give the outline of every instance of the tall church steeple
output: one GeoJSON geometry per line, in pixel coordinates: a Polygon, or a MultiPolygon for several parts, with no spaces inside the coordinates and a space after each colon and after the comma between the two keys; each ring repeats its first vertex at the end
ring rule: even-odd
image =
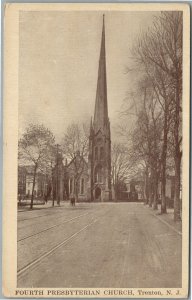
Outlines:
{"type": "Polygon", "coordinates": [[[104,14],[103,17],[103,22],[102,35],[100,53],[99,61],[98,76],[97,86],[96,97],[95,106],[94,119],[93,126],[96,133],[99,129],[104,129],[104,128],[108,123],[108,115],[107,94],[107,88],[106,67],[106,61],[105,40],[105,23],[104,14]]]}
{"type": "Polygon", "coordinates": [[[105,21],[103,15],[103,20],[102,33],[100,55],[99,60],[98,77],[96,94],[95,105],[94,117],[93,122],[91,120],[89,143],[89,176],[90,180],[89,185],[89,189],[90,199],[94,201],[107,201],[111,200],[111,147],[110,128],[110,124],[108,116],[107,93],[106,61],[105,42],[105,21]]]}

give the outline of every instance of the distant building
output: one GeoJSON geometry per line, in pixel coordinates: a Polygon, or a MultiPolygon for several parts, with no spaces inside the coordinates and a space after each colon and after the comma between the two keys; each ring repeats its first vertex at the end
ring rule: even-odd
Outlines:
{"type": "MultiPolygon", "coordinates": [[[[175,176],[173,175],[167,175],[166,180],[166,185],[165,194],[168,208],[169,207],[173,207],[174,205],[175,189],[175,176]]],[[[161,188],[162,184],[160,180],[158,187],[159,200],[161,200],[161,188]]]]}
{"type": "MultiPolygon", "coordinates": [[[[34,171],[34,167],[32,166],[19,166],[18,169],[18,195],[23,195],[21,196],[29,197],[32,195],[33,181],[34,171]]],[[[34,197],[43,197],[43,196],[45,193],[46,184],[46,180],[45,175],[40,172],[37,172],[36,177],[34,189],[34,197]]]]}
{"type": "Polygon", "coordinates": [[[144,200],[144,181],[140,180],[139,180],[134,179],[130,181],[127,185],[128,197],[128,201],[139,201],[144,200]]]}
{"type": "Polygon", "coordinates": [[[22,166],[19,166],[18,169],[18,195],[25,195],[26,193],[26,167],[22,166]]]}

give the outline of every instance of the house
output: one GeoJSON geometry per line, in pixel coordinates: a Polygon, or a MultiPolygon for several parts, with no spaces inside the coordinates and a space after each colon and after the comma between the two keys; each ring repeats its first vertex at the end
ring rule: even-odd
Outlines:
{"type": "MultiPolygon", "coordinates": [[[[34,166],[18,166],[18,195],[22,195],[24,197],[29,198],[32,194],[33,185],[34,171],[34,166]]],[[[34,190],[34,196],[40,198],[44,196],[46,187],[46,179],[44,174],[42,174],[39,170],[36,175],[34,190]]]]}

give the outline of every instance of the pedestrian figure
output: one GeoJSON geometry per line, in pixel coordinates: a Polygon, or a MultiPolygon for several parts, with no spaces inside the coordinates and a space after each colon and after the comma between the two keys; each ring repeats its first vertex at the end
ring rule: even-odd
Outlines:
{"type": "Polygon", "coordinates": [[[70,199],[71,205],[74,206],[75,206],[75,197],[73,195],[70,199]]]}

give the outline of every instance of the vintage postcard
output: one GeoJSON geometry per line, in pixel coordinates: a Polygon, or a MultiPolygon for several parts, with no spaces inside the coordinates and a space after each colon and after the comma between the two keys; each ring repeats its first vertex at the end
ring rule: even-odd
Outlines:
{"type": "Polygon", "coordinates": [[[151,4],[10,4],[4,5],[4,59],[3,182],[3,292],[6,297],[30,298],[188,298],[189,251],[189,115],[190,11],[188,4],[151,4]]]}

